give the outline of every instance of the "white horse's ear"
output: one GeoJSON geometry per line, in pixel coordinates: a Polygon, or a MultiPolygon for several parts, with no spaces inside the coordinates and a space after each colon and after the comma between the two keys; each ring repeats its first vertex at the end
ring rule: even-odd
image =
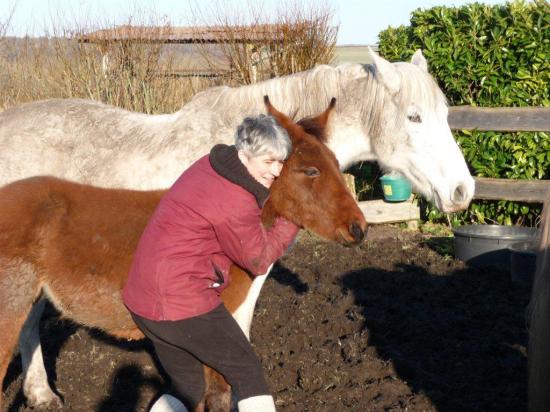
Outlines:
{"type": "Polygon", "coordinates": [[[417,66],[421,69],[426,72],[428,72],[428,68],[427,61],[423,55],[422,51],[423,50],[420,49],[416,50],[411,59],[412,64],[417,66]]]}
{"type": "Polygon", "coordinates": [[[390,93],[395,94],[399,92],[401,85],[401,78],[399,73],[397,69],[389,62],[375,53],[369,46],[368,50],[368,54],[375,68],[375,76],[380,79],[384,86],[388,89],[390,93]]]}

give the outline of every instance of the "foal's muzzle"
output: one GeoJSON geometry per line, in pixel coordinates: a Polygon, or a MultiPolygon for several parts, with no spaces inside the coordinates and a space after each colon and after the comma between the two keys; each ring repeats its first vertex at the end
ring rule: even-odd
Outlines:
{"type": "Polygon", "coordinates": [[[358,243],[362,241],[364,239],[365,235],[365,230],[363,230],[361,226],[357,222],[353,222],[350,226],[349,228],[349,232],[352,236],[354,240],[354,243],[358,243]]]}

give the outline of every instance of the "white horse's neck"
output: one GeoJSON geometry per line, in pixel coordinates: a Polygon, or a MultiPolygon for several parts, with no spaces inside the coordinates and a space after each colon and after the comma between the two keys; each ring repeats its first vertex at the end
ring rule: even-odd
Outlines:
{"type": "Polygon", "coordinates": [[[197,119],[197,123],[210,125],[210,132],[214,142],[231,142],[235,128],[245,116],[252,116],[264,113],[263,96],[268,95],[274,106],[282,108],[286,114],[298,119],[315,115],[323,111],[332,97],[337,97],[337,106],[330,123],[327,135],[327,145],[335,154],[342,168],[346,168],[357,161],[375,158],[368,135],[357,114],[358,107],[365,98],[362,92],[366,89],[367,83],[377,82],[362,65],[356,64],[348,64],[335,67],[322,65],[308,71],[265,81],[255,84],[236,88],[220,87],[207,90],[198,94],[177,113],[179,117],[177,122],[189,124],[189,117],[197,119]]]}
{"type": "Polygon", "coordinates": [[[327,146],[335,155],[339,162],[341,170],[345,170],[353,164],[363,160],[375,160],[376,156],[372,149],[370,137],[367,135],[359,122],[350,122],[340,116],[336,113],[331,121],[331,128],[332,132],[328,135],[327,146]]]}

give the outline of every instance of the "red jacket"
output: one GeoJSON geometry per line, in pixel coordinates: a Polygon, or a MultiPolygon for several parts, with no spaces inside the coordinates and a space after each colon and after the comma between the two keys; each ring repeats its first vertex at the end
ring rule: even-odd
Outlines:
{"type": "Polygon", "coordinates": [[[230,181],[215,171],[206,155],[186,170],[163,197],[145,229],[138,245],[123,294],[123,301],[130,311],[150,320],[179,320],[207,313],[221,303],[220,292],[229,284],[229,268],[233,262],[255,275],[264,274],[272,263],[282,255],[296,236],[298,229],[293,223],[278,217],[273,227],[266,231],[261,223],[261,210],[254,195],[243,187],[230,181]]]}

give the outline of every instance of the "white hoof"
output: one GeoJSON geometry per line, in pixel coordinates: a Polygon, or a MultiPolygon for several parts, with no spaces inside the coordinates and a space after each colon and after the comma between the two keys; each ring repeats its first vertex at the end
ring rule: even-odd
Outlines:
{"type": "Polygon", "coordinates": [[[48,387],[43,387],[39,388],[35,387],[31,389],[25,388],[24,392],[27,399],[27,403],[31,406],[35,408],[45,408],[54,407],[61,408],[63,407],[63,403],[59,396],[58,396],[48,387]]]}
{"type": "Polygon", "coordinates": [[[261,395],[259,396],[249,397],[238,402],[238,408],[239,412],[276,412],[274,401],[272,396],[268,395],[261,395]]]}
{"type": "Polygon", "coordinates": [[[168,394],[164,394],[155,402],[149,412],[188,412],[188,410],[182,402],[176,398],[168,394]]]}

